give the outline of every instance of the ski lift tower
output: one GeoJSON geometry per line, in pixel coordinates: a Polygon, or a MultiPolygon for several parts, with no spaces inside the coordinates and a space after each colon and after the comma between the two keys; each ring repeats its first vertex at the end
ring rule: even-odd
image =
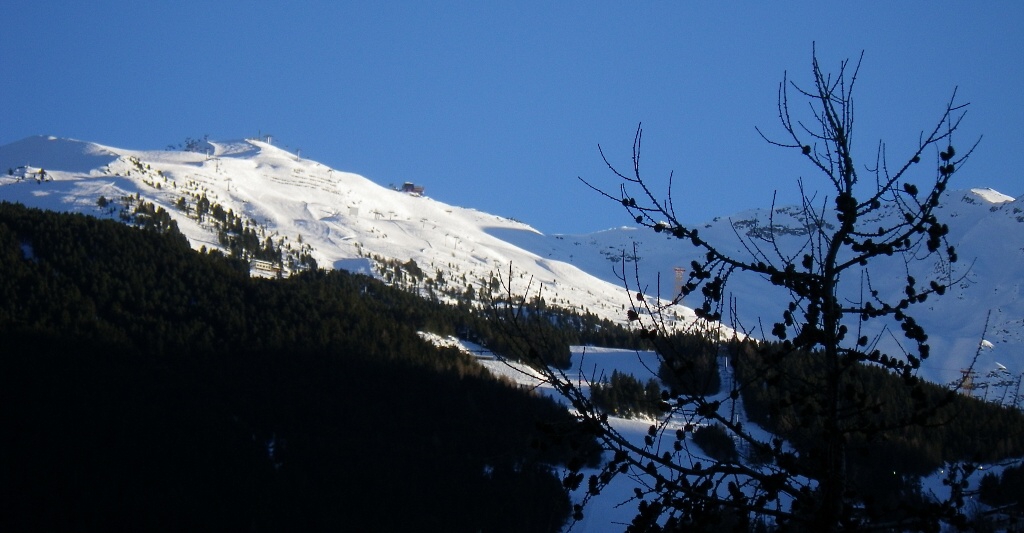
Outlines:
{"type": "Polygon", "coordinates": [[[966,368],[959,371],[963,374],[962,387],[965,395],[969,397],[973,396],[973,392],[976,387],[974,383],[974,377],[978,374],[970,368],[966,368]]]}
{"type": "Polygon", "coordinates": [[[683,302],[681,296],[682,290],[684,284],[686,269],[682,267],[678,266],[674,267],[674,271],[675,287],[674,285],[675,295],[680,299],[675,303],[680,304],[683,302]]]}

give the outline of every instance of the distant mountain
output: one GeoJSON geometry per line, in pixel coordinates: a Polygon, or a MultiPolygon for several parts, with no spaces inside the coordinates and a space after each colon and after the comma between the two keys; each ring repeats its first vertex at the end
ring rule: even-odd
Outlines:
{"type": "MultiPolygon", "coordinates": [[[[194,142],[186,150],[136,151],[53,137],[31,137],[0,148],[0,199],[53,210],[80,212],[113,218],[145,201],[168,212],[195,248],[228,249],[226,231],[258,239],[269,275],[310,266],[372,272],[383,279],[399,279],[389,265],[413,262],[429,282],[420,287],[440,298],[507,277],[512,268],[513,290],[539,292],[548,304],[587,311],[622,322],[628,302],[622,269],[634,288],[637,279],[645,292],[670,298],[674,292],[676,267],[686,268],[698,256],[691,248],[666,236],[626,227],[583,235],[543,235],[525,223],[430,199],[429,184],[412,184],[404,191],[382,187],[363,177],[336,170],[258,140],[194,142]]],[[[933,357],[922,365],[922,376],[942,384],[958,379],[981,344],[983,352],[975,368],[981,383],[989,373],[1016,377],[1024,372],[1024,198],[1016,199],[988,189],[946,192],[940,214],[961,259],[954,267],[954,276],[964,278],[943,296],[922,304],[917,320],[929,334],[933,357]]],[[[747,255],[736,234],[764,243],[772,227],[781,254],[794,254],[805,226],[796,208],[780,207],[717,218],[701,228],[701,236],[747,255]]],[[[729,283],[741,327],[760,337],[760,326],[778,321],[786,297],[761,280],[738,276],[729,283]]],[[[869,286],[883,294],[898,290],[908,274],[926,283],[937,265],[894,258],[870,266],[870,278],[846,280],[850,299],[869,286]]],[[[676,305],[674,314],[681,320],[693,319],[692,309],[676,305]]],[[[876,329],[884,344],[897,336],[876,329]]]]}
{"type": "MultiPolygon", "coordinates": [[[[952,266],[952,280],[958,280],[943,296],[932,298],[911,311],[928,334],[933,356],[922,364],[922,376],[941,384],[962,378],[961,370],[967,368],[975,354],[981,349],[975,369],[977,384],[1020,376],[1024,370],[1024,197],[1013,198],[990,189],[972,189],[946,192],[936,215],[949,226],[948,242],[956,248],[959,261],[952,266]]],[[[651,292],[660,285],[663,294],[672,291],[675,267],[689,268],[691,261],[701,259],[703,254],[671,237],[649,231],[621,228],[584,236],[553,238],[570,239],[579,245],[572,256],[566,256],[560,243],[530,247],[534,252],[582,264],[595,265],[595,258],[617,254],[619,250],[637,251],[639,284],[651,292]]],[[[748,257],[751,251],[740,244],[737,234],[751,241],[771,258],[778,259],[773,245],[768,241],[772,229],[781,255],[793,257],[806,241],[805,222],[798,207],[777,207],[773,210],[758,209],[718,218],[699,227],[701,237],[740,257],[748,257]]],[[[728,284],[743,328],[760,338],[762,325],[767,333],[780,320],[788,295],[764,280],[751,276],[735,275],[728,284]]],[[[933,261],[906,261],[900,256],[872,262],[863,278],[842,280],[846,290],[843,295],[853,302],[873,289],[882,294],[899,294],[904,288],[907,276],[913,276],[922,287],[945,269],[933,261]]],[[[893,338],[903,339],[899,324],[871,321],[877,328],[864,330],[864,334],[881,334],[882,342],[892,348],[893,338]]],[[[586,269],[608,280],[608,271],[586,269]]],[[[879,219],[879,226],[889,225],[886,220],[879,219]]],[[[825,220],[835,220],[834,215],[825,215],[825,220]]],[[[692,305],[701,303],[694,294],[692,305]]]]}

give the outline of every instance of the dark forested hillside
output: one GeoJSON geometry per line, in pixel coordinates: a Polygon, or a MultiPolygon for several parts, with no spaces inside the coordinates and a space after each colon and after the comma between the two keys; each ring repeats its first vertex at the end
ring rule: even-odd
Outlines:
{"type": "Polygon", "coordinates": [[[568,516],[570,505],[549,465],[575,460],[595,461],[595,443],[574,433],[574,420],[558,405],[493,380],[465,355],[435,348],[416,336],[418,328],[449,332],[478,320],[455,308],[442,307],[364,277],[338,272],[311,272],[285,280],[249,279],[245,266],[223,256],[195,253],[177,233],[132,229],[115,222],[0,204],[0,359],[0,421],[6,434],[0,479],[0,528],[7,530],[322,530],[556,531],[568,516]]]}
{"type": "MultiPolygon", "coordinates": [[[[921,380],[908,387],[898,377],[870,365],[854,365],[843,377],[844,408],[856,414],[859,422],[872,429],[863,435],[849,438],[848,466],[851,483],[870,496],[866,502],[868,512],[894,513],[911,501],[921,501],[919,477],[956,462],[994,462],[1024,455],[1024,413],[1017,409],[969,397],[921,380]],[[905,423],[922,404],[936,406],[919,414],[915,424],[905,423]]],[[[822,425],[819,397],[823,390],[824,361],[819,354],[787,353],[774,343],[756,347],[751,343],[736,343],[730,346],[737,381],[751,384],[742,396],[749,420],[790,441],[808,468],[815,468],[814,462],[820,460],[822,425]],[[800,395],[812,398],[804,405],[792,401],[800,395]]]]}

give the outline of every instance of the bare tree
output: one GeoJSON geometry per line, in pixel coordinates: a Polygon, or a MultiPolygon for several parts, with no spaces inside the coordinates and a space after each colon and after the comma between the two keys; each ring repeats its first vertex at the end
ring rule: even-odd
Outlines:
{"type": "MultiPolygon", "coordinates": [[[[892,165],[884,143],[879,141],[869,165],[857,165],[854,149],[853,91],[861,62],[843,61],[832,75],[822,69],[814,53],[810,86],[800,86],[784,76],[777,95],[781,134],[773,137],[757,130],[767,142],[805,160],[821,178],[813,187],[799,180],[804,236],[797,251],[784,244],[773,223],[756,238],[735,232],[743,253],[709,240],[677,216],[672,197],[673,181],[669,174],[667,197],[660,197],[640,169],[642,129],[636,130],[630,171],[622,172],[600,152],[619,185],[611,191],[583,180],[597,192],[622,205],[636,223],[700,251],[704,260],[691,262],[687,281],[669,303],[622,276],[633,302],[629,317],[642,338],[650,340],[663,358],[678,360],[665,342],[674,326],[664,321],[665,306],[698,294],[696,312],[715,343],[724,331],[735,331],[732,357],[745,358],[748,371],[737,377],[724,399],[695,390],[665,390],[661,409],[679,425],[653,424],[643,444],[621,435],[589,398],[583,385],[557,370],[545,369],[547,380],[572,403],[580,417],[613,453],[601,472],[587,479],[588,494],[577,513],[617,475],[634,475],[641,481],[633,530],[724,528],[748,529],[760,523],[791,530],[828,531],[869,528],[936,528],[941,520],[956,520],[959,480],[954,480],[951,501],[931,503],[883,523],[866,515],[861,505],[872,496],[850,481],[847,466],[851,448],[900,427],[933,423],[929,417],[954,395],[927,393],[916,371],[929,354],[928,335],[913,317],[915,306],[946,291],[957,279],[952,266],[959,258],[945,238],[949,228],[935,216],[943,190],[977,145],[961,150],[952,145],[967,106],[957,102],[955,89],[932,130],[921,133],[917,148],[892,165]],[[757,340],[737,322],[727,288],[731,278],[753,275],[788,295],[779,303],[778,322],[765,327],[757,340]],[[776,391],[771,408],[776,416],[790,416],[813,437],[797,450],[782,439],[744,425],[732,413],[740,399],[766,387],[776,391]],[[899,378],[913,407],[896,419],[875,416],[884,406],[855,385],[855,375],[880,369],[899,378]],[[884,294],[873,287],[870,267],[887,256],[907,262],[936,261],[933,279],[919,280],[908,274],[899,295],[884,294]],[[717,426],[748,451],[746,457],[709,459],[689,448],[688,433],[707,426],[717,426]],[[813,360],[814,375],[787,375],[787,363],[796,360],[813,360]],[[882,331],[902,331],[900,343],[892,344],[882,331]],[[891,323],[891,330],[868,327],[877,322],[891,323]]],[[[583,485],[584,475],[577,470],[567,475],[566,486],[583,485]]],[[[518,323],[514,305],[504,307],[506,323],[518,323]]],[[[530,346],[528,357],[543,361],[543,354],[530,346]]],[[[530,329],[516,332],[529,342],[530,329]]],[[[511,287],[503,299],[515,301],[511,287]]]]}

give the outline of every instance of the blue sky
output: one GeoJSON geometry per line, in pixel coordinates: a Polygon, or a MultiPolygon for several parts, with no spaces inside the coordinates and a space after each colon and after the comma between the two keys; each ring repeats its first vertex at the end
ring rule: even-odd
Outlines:
{"type": "Polygon", "coordinates": [[[644,123],[644,172],[658,191],[664,191],[669,171],[676,172],[676,206],[684,220],[697,222],[770,203],[775,190],[781,202],[795,201],[797,177],[814,184],[815,173],[797,154],[766,145],[753,128],[779,133],[775,96],[784,71],[796,82],[809,81],[812,41],[826,68],[865,52],[856,94],[857,142],[864,163],[873,162],[878,139],[886,140],[890,155],[914,147],[920,132],[933,126],[955,86],[961,101],[971,103],[958,145],[984,137],[972,160],[957,176],[956,188],[989,186],[1013,196],[1024,194],[1024,174],[1015,159],[1024,144],[1024,2],[572,2],[273,2],[3,1],[0,51],[0,145],[41,133],[127,148],[160,149],[189,137],[235,139],[273,133],[276,143],[341,170],[359,173],[383,185],[413,180],[437,200],[524,220],[546,233],[579,233],[630,224],[629,216],[579,183],[578,176],[612,188],[615,184],[596,151],[600,143],[615,162],[628,169],[635,127],[644,123]]]}

